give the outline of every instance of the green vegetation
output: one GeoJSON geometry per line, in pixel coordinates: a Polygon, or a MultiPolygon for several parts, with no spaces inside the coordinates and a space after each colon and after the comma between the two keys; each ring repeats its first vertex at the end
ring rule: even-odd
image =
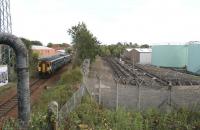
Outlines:
{"type": "Polygon", "coordinates": [[[47,44],[47,47],[52,47],[53,46],[53,42],[52,44],[51,42],[47,44]]]}
{"type": "MultiPolygon", "coordinates": [[[[78,88],[78,87],[82,80],[82,74],[80,70],[81,69],[77,67],[64,73],[61,77],[56,86],[48,89],[44,92],[40,98],[40,100],[32,107],[31,122],[29,130],[46,130],[47,128],[47,116],[46,118],[47,113],[48,103],[52,102],[50,101],[54,101],[58,102],[59,107],[60,107],[66,103],[66,102],[78,88]]],[[[17,127],[18,129],[18,122],[15,120],[11,119],[4,123],[4,125],[3,130],[16,130],[17,127]]]]}
{"type": "Polygon", "coordinates": [[[94,61],[95,58],[98,53],[98,48],[99,42],[98,42],[96,37],[88,30],[86,24],[84,23],[78,23],[80,24],[70,27],[72,28],[68,30],[69,36],[70,34],[72,38],[72,42],[75,52],[75,64],[80,65],[84,59],[88,58],[92,61],[94,61]]]}
{"type": "Polygon", "coordinates": [[[36,74],[38,59],[39,55],[38,54],[33,52],[31,48],[32,45],[42,45],[42,43],[38,41],[31,41],[27,39],[23,38],[21,38],[21,39],[26,46],[28,51],[29,59],[29,68],[30,76],[31,78],[36,76],[36,74]]]}
{"type": "Polygon", "coordinates": [[[80,69],[81,68],[77,68],[73,69],[64,73],[61,77],[61,78],[58,82],[56,86],[52,87],[51,87],[45,91],[42,95],[40,99],[33,107],[33,111],[34,113],[41,112],[45,112],[47,109],[48,103],[52,101],[54,101],[58,102],[59,106],[62,106],[67,100],[68,99],[72,96],[73,92],[75,92],[77,89],[77,85],[78,87],[82,80],[82,75],[80,69]]]}
{"type": "Polygon", "coordinates": [[[102,56],[109,56],[120,57],[120,56],[124,51],[126,48],[149,48],[150,46],[146,44],[139,46],[137,43],[133,44],[130,42],[129,44],[125,42],[126,43],[122,43],[118,42],[117,44],[109,45],[100,45],[99,50],[99,55],[102,56]]]}
{"type": "Polygon", "coordinates": [[[100,48],[99,55],[102,56],[111,56],[120,57],[120,54],[124,53],[123,52],[127,47],[124,45],[120,43],[119,43],[115,45],[101,45],[100,48]]]}
{"type": "Polygon", "coordinates": [[[104,130],[108,129],[117,130],[199,130],[200,128],[200,112],[196,112],[185,109],[180,109],[177,111],[173,111],[169,113],[165,112],[160,112],[157,110],[150,109],[146,111],[142,112],[137,112],[135,111],[129,112],[122,108],[120,108],[116,111],[105,109],[99,108],[99,106],[87,96],[83,99],[82,103],[75,111],[70,114],[67,120],[66,124],[66,128],[72,130],[76,129],[80,127],[92,128],[96,130],[104,130]]]}
{"type": "MultiPolygon", "coordinates": [[[[200,111],[195,111],[184,109],[180,109],[176,111],[168,112],[161,112],[154,109],[150,109],[146,111],[141,112],[135,111],[128,111],[120,107],[117,111],[113,110],[109,110],[101,107],[93,100],[87,95],[83,97],[82,102],[74,111],[70,113],[63,124],[61,124],[62,128],[59,129],[62,130],[67,129],[72,130],[83,129],[108,130],[112,129],[113,130],[200,130],[200,111]]],[[[66,102],[70,98],[72,94],[76,89],[72,86],[81,82],[82,78],[79,67],[75,69],[70,71],[63,74],[61,79],[56,87],[48,89],[42,96],[40,101],[33,108],[33,112],[31,116],[31,122],[29,130],[47,130],[47,118],[46,113],[47,109],[47,105],[49,102],[54,100],[58,102],[60,106],[66,102]]],[[[18,128],[18,124],[15,120],[9,119],[4,125],[3,130],[14,130],[18,128]]]]}

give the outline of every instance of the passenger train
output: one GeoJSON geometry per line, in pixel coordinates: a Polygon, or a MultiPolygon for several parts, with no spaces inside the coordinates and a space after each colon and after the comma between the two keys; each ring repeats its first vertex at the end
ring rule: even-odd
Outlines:
{"type": "Polygon", "coordinates": [[[60,54],[52,56],[48,57],[40,58],[38,60],[38,65],[37,70],[40,78],[47,78],[54,73],[60,68],[66,64],[70,62],[71,62],[71,55],[67,54],[60,54]]]}

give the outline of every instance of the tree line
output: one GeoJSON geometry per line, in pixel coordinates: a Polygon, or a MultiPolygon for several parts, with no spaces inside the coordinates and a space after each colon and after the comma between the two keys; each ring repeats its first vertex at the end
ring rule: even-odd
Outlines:
{"type": "Polygon", "coordinates": [[[107,45],[101,45],[100,43],[94,35],[88,30],[86,24],[83,22],[81,22],[76,25],[73,26],[67,31],[70,36],[71,36],[72,40],[73,47],[75,55],[75,62],[79,64],[86,58],[92,59],[90,60],[93,61],[97,55],[102,56],[114,56],[119,57],[123,52],[126,48],[147,48],[151,47],[147,44],[139,45],[136,43],[133,44],[132,42],[126,43],[128,42],[121,43],[123,42],[118,42],[117,44],[107,45]]]}

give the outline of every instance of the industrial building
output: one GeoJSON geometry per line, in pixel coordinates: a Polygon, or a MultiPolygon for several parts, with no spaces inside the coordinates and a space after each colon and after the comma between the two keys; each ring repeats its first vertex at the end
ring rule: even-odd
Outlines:
{"type": "Polygon", "coordinates": [[[137,63],[142,64],[151,64],[151,57],[152,49],[150,48],[127,48],[124,52],[123,56],[125,56],[123,57],[131,61],[132,63],[137,64],[137,63]]]}
{"type": "Polygon", "coordinates": [[[40,58],[42,57],[51,56],[57,54],[58,52],[54,49],[47,47],[43,46],[39,46],[33,45],[32,47],[32,51],[36,53],[38,53],[40,58]]]}
{"type": "Polygon", "coordinates": [[[152,47],[152,65],[154,65],[159,67],[163,67],[182,68],[186,68],[188,72],[189,72],[200,75],[200,60],[198,60],[198,58],[200,55],[200,44],[187,44],[185,45],[156,45],[152,47]]]}

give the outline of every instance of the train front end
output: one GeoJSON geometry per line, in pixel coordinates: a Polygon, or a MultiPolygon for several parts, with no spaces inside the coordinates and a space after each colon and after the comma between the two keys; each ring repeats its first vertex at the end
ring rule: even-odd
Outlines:
{"type": "Polygon", "coordinates": [[[37,70],[40,78],[48,78],[51,74],[51,63],[46,61],[39,60],[37,70]]]}

